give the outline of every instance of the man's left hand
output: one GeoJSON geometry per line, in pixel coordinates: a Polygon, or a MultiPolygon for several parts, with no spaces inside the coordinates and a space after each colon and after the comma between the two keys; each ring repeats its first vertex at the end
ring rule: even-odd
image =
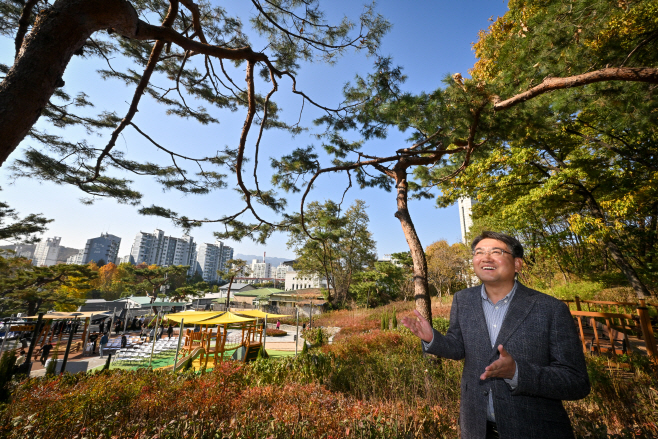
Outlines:
{"type": "Polygon", "coordinates": [[[500,357],[495,361],[485,368],[485,372],[480,377],[481,381],[489,378],[496,378],[513,379],[516,369],[516,363],[510,354],[506,351],[502,345],[498,345],[498,349],[500,353],[500,357]]]}

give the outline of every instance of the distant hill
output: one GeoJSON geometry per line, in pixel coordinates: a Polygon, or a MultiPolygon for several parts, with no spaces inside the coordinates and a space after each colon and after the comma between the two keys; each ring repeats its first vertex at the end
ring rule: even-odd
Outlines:
{"type": "MultiPolygon", "coordinates": [[[[264,255],[248,255],[242,254],[236,253],[238,254],[234,254],[234,259],[240,259],[245,260],[249,265],[253,259],[257,259],[261,263],[264,255]]],[[[290,258],[282,258],[266,256],[265,261],[269,263],[274,267],[278,266],[283,262],[293,260],[290,258]]]]}
{"type": "MultiPolygon", "coordinates": [[[[60,246],[60,250],[58,256],[57,263],[66,263],[67,258],[78,253],[78,249],[71,248],[63,246],[60,246]]],[[[30,245],[21,245],[24,251],[30,251],[33,255],[36,247],[35,243],[30,245]]],[[[1,245],[0,249],[7,250],[15,250],[16,245],[1,245]]]]}

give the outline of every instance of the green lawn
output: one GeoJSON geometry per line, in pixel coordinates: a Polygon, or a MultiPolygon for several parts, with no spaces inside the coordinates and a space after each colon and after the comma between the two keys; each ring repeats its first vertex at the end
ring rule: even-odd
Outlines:
{"type": "MultiPolygon", "coordinates": [[[[152,369],[155,369],[173,365],[174,361],[175,355],[164,356],[154,357],[152,363],[152,369]]],[[[140,368],[148,367],[148,362],[142,363],[138,365],[130,364],[116,364],[113,362],[110,367],[110,369],[136,370],[140,368]]],[[[276,358],[296,355],[294,351],[267,350],[267,352],[271,358],[276,358]]],[[[230,359],[235,350],[226,351],[224,358],[226,359],[230,359]]],[[[89,370],[89,372],[94,372],[102,370],[105,365],[101,365],[89,370]]],[[[212,366],[207,369],[212,371],[212,366]]]]}

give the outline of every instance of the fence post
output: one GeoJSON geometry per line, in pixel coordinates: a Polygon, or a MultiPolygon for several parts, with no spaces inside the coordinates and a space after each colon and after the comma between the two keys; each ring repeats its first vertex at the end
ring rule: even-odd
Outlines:
{"type": "Polygon", "coordinates": [[[658,359],[658,351],[653,331],[649,317],[647,307],[637,307],[638,315],[640,319],[640,325],[647,350],[648,355],[656,362],[658,359]]]}
{"type": "MultiPolygon", "coordinates": [[[[66,366],[68,359],[71,346],[74,335],[74,333],[73,329],[74,323],[72,323],[70,328],[69,331],[69,335],[66,347],[62,364],[60,372],[60,375],[63,375],[65,371],[66,366]]],[[[76,316],[73,322],[77,322],[77,318],[76,316]]]]}
{"type": "Polygon", "coordinates": [[[184,318],[181,318],[179,329],[179,336],[175,358],[173,370],[173,372],[176,372],[176,365],[178,361],[179,353],[180,351],[181,341],[183,337],[183,332],[184,318]]]}
{"type": "Polygon", "coordinates": [[[39,332],[42,328],[43,318],[44,313],[42,312],[38,314],[38,318],[33,331],[32,337],[28,351],[26,363],[27,363],[27,372],[28,378],[31,372],[32,360],[32,356],[39,337],[39,332]]]}
{"type": "Polygon", "coordinates": [[[582,311],[581,308],[580,300],[579,296],[575,296],[575,300],[577,311],[582,311]]]}

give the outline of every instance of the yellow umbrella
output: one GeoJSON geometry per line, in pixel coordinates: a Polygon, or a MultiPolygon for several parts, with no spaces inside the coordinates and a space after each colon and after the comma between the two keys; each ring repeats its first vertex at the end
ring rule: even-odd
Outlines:
{"type": "Polygon", "coordinates": [[[263,318],[267,317],[269,319],[273,318],[290,317],[287,315],[283,315],[270,313],[266,313],[262,311],[258,310],[248,310],[244,311],[235,311],[239,314],[240,314],[252,317],[263,318]]]}
{"type": "Polygon", "coordinates": [[[194,311],[184,311],[179,313],[168,314],[165,318],[176,322],[180,322],[183,318],[186,324],[193,323],[197,324],[206,319],[216,317],[224,313],[215,311],[213,312],[202,311],[204,312],[194,311]]]}
{"type": "Polygon", "coordinates": [[[238,316],[230,312],[227,312],[222,315],[204,320],[195,322],[200,325],[219,325],[235,323],[250,322],[255,320],[238,316]]]}

